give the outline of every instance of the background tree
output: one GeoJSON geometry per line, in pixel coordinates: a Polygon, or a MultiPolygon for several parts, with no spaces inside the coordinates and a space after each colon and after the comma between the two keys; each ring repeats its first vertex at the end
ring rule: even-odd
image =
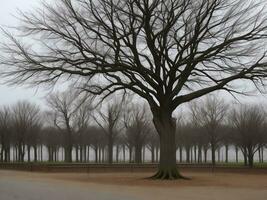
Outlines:
{"type": "Polygon", "coordinates": [[[210,144],[211,148],[212,160],[212,164],[215,165],[215,152],[218,147],[219,149],[219,144],[222,140],[222,134],[221,130],[222,128],[222,124],[226,115],[227,110],[227,106],[224,102],[223,100],[219,99],[214,96],[208,96],[202,103],[197,105],[195,101],[190,107],[191,111],[192,118],[196,118],[195,121],[197,121],[201,127],[205,130],[207,138],[210,144]]]}
{"type": "Polygon", "coordinates": [[[88,127],[88,132],[90,139],[90,145],[93,149],[95,153],[95,161],[96,163],[101,162],[100,157],[100,155],[98,155],[102,152],[100,152],[101,148],[105,147],[106,146],[105,135],[104,131],[101,128],[93,126],[89,126],[91,127],[88,127]]]}
{"type": "Polygon", "coordinates": [[[79,94],[75,91],[74,91],[70,89],[66,91],[61,93],[59,92],[51,94],[47,99],[47,103],[51,110],[50,114],[49,118],[50,117],[55,127],[56,126],[64,135],[64,141],[65,161],[68,162],[72,162],[73,138],[74,140],[73,136],[75,131],[74,122],[74,120],[80,107],[84,104],[87,99],[87,96],[77,95],[79,94]]]}
{"type": "MultiPolygon", "coordinates": [[[[39,107],[34,104],[31,103],[26,101],[21,101],[17,103],[12,107],[13,124],[13,128],[16,140],[16,144],[18,151],[18,161],[23,162],[24,160],[25,153],[27,141],[27,135],[28,135],[35,132],[36,128],[36,126],[39,126],[40,120],[40,111],[39,107]]],[[[30,148],[30,146],[27,147],[30,148]]]]}
{"type": "Polygon", "coordinates": [[[0,109],[0,142],[1,146],[0,153],[0,158],[1,162],[5,161],[6,162],[10,161],[10,151],[12,135],[12,118],[10,110],[10,108],[6,106],[5,106],[0,109]]]}
{"type": "Polygon", "coordinates": [[[150,130],[149,122],[147,114],[147,110],[144,105],[142,106],[138,105],[130,104],[128,108],[125,112],[126,112],[124,118],[124,122],[126,129],[126,136],[131,142],[134,149],[134,159],[135,163],[141,163],[142,161],[142,150],[145,146],[150,130]]]}
{"type": "Polygon", "coordinates": [[[266,77],[266,53],[263,48],[266,43],[266,13],[264,8],[265,2],[261,1],[239,0],[235,1],[229,0],[180,0],[153,1],[145,0],[107,0],[93,1],[81,0],[77,1],[69,0],[59,0],[57,4],[44,3],[42,9],[27,13],[21,12],[20,17],[23,25],[17,28],[20,34],[31,39],[25,45],[16,37],[3,30],[10,42],[2,45],[2,66],[12,82],[16,84],[27,82],[34,85],[46,83],[55,84],[58,80],[66,78],[72,79],[86,91],[98,95],[102,94],[104,98],[120,90],[134,92],[147,101],[150,107],[153,117],[153,121],[160,138],[160,156],[159,171],[153,178],[171,179],[182,178],[177,169],[176,162],[175,131],[175,120],[173,116],[174,110],[182,104],[217,90],[225,90],[229,92],[244,92],[236,89],[232,82],[238,79],[250,80],[255,84],[262,84],[261,79],[266,77]]]}
{"type": "Polygon", "coordinates": [[[244,158],[245,165],[253,166],[254,155],[260,148],[263,144],[265,134],[264,133],[264,124],[266,119],[264,109],[260,106],[255,106],[243,105],[238,108],[233,109],[230,114],[230,118],[231,124],[233,128],[233,135],[234,141],[242,151],[244,158]]]}
{"type": "Polygon", "coordinates": [[[113,151],[114,143],[117,137],[119,132],[118,129],[118,125],[121,115],[121,104],[117,104],[116,103],[112,104],[109,104],[106,112],[102,111],[99,112],[99,120],[96,116],[95,119],[95,120],[100,127],[102,128],[106,138],[108,150],[108,163],[110,163],[110,165],[113,161],[113,151]]]}
{"type": "Polygon", "coordinates": [[[57,162],[59,159],[58,154],[60,147],[64,146],[63,145],[63,141],[62,134],[56,127],[46,127],[42,129],[41,133],[43,138],[43,142],[47,149],[48,155],[48,161],[51,162],[57,162]]]}

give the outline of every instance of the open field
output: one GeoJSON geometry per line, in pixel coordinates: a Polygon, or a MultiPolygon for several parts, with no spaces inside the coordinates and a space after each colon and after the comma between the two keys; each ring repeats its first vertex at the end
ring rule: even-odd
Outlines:
{"type": "Polygon", "coordinates": [[[195,200],[219,200],[223,199],[232,200],[250,200],[254,199],[261,200],[266,200],[267,196],[267,173],[257,173],[248,171],[245,173],[219,172],[213,173],[194,170],[183,170],[183,174],[193,179],[189,181],[184,180],[170,181],[152,181],[154,180],[144,179],[152,174],[147,172],[141,173],[87,173],[49,173],[29,172],[7,171],[0,171],[0,200],[33,200],[58,199],[69,200],[76,199],[83,200],[87,199],[92,200],[147,200],[151,199],[156,200],[195,200]]]}

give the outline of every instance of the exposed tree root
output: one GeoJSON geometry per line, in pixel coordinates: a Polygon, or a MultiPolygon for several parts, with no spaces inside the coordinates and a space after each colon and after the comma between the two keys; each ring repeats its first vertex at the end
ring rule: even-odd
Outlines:
{"type": "Polygon", "coordinates": [[[154,179],[154,180],[158,179],[165,180],[175,180],[180,179],[187,180],[191,180],[190,178],[182,176],[178,171],[177,169],[159,169],[159,170],[156,174],[149,178],[150,179],[154,179]]]}

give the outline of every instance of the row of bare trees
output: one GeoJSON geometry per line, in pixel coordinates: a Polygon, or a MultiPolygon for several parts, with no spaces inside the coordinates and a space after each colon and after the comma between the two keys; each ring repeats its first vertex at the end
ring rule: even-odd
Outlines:
{"type": "MultiPolygon", "coordinates": [[[[39,107],[26,101],[20,102],[12,106],[3,106],[0,111],[0,160],[4,162],[15,161],[23,162],[26,157],[28,161],[45,161],[56,162],[60,161],[71,162],[103,162],[107,163],[120,162],[128,162],[141,163],[147,161],[155,162],[159,161],[160,146],[158,137],[151,121],[147,106],[133,103],[109,103],[100,107],[95,107],[93,98],[69,91],[51,94],[47,99],[48,110],[42,112],[39,107]],[[145,157],[148,151],[151,159],[145,157]]],[[[254,156],[257,151],[259,163],[264,161],[264,149],[267,143],[267,134],[265,130],[267,126],[264,107],[256,105],[236,105],[232,107],[214,96],[210,96],[205,99],[189,104],[189,112],[178,116],[176,122],[176,144],[177,160],[184,162],[206,163],[211,161],[214,166],[216,161],[229,163],[229,150],[235,151],[235,162],[240,161],[238,152],[242,152],[245,165],[253,166],[254,156]],[[224,149],[224,161],[221,155],[224,149]]]]}
{"type": "Polygon", "coordinates": [[[235,147],[236,156],[236,160],[238,163],[238,151],[241,150],[244,158],[244,164],[252,167],[253,165],[254,154],[259,151],[259,161],[263,163],[263,150],[266,145],[267,137],[266,129],[267,125],[265,107],[258,105],[240,104],[238,105],[230,106],[221,99],[217,98],[214,96],[208,96],[207,98],[201,101],[191,103],[189,107],[189,118],[186,120],[179,120],[179,126],[177,140],[177,145],[179,148],[184,147],[186,151],[186,161],[189,162],[189,155],[192,148],[194,149],[195,161],[200,162],[202,161],[202,151],[203,153],[205,163],[207,160],[207,153],[210,149],[212,165],[215,165],[216,159],[216,151],[218,151],[218,160],[220,160],[220,150],[223,146],[225,150],[225,162],[229,162],[229,146],[235,147]]]}

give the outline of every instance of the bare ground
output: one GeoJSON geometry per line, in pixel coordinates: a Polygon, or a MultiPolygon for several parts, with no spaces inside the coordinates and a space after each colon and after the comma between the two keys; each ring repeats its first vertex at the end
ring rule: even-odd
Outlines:
{"type": "Polygon", "coordinates": [[[224,199],[231,200],[251,200],[255,199],[260,200],[267,200],[267,173],[218,173],[190,171],[185,171],[183,174],[193,179],[191,180],[163,181],[156,181],[144,178],[151,176],[151,173],[92,173],[88,174],[84,173],[37,173],[10,171],[0,171],[0,200],[11,200],[18,199],[23,200],[38,199],[42,200],[47,199],[59,199],[66,200],[75,198],[81,200],[85,199],[94,200],[103,200],[107,199],[122,200],[151,200],[149,199],[158,200],[203,200],[220,200],[224,199]]]}

